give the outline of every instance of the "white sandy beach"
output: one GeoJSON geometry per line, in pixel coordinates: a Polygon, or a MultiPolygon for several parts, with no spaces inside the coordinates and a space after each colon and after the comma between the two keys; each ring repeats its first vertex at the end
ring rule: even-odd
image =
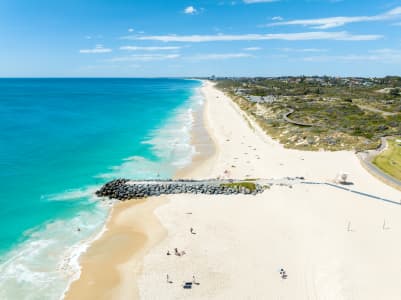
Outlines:
{"type": "MultiPolygon", "coordinates": [[[[353,299],[401,299],[401,214],[401,207],[326,186],[297,185],[292,188],[275,186],[260,196],[236,196],[182,195],[170,197],[169,203],[156,209],[156,214],[168,232],[167,238],[151,250],[144,260],[142,274],[137,281],[141,299],[353,299]],[[192,281],[193,275],[200,284],[189,290],[184,290],[181,286],[183,281],[192,281]],[[176,249],[185,250],[187,254],[182,257],[165,255],[167,250],[176,249]],[[284,268],[288,274],[288,280],[281,280],[279,273],[279,268],[284,268]],[[166,283],[166,273],[174,283],[166,283]],[[197,234],[190,234],[190,227],[194,228],[197,234]]],[[[232,178],[250,177],[255,178],[278,178],[288,176],[305,176],[306,180],[323,181],[332,181],[340,171],[349,172],[354,189],[398,201],[401,197],[400,193],[377,180],[365,171],[355,155],[350,152],[306,152],[287,150],[267,137],[258,129],[251,128],[231,101],[207,82],[202,90],[207,100],[205,111],[206,126],[217,146],[216,155],[188,177],[209,177],[224,176],[224,170],[229,170],[232,178]]]]}
{"type": "MultiPolygon", "coordinates": [[[[151,198],[146,202],[124,204],[125,209],[115,209],[104,238],[95,243],[83,258],[81,279],[72,285],[67,299],[109,299],[218,299],[401,299],[401,206],[322,185],[294,185],[293,188],[276,186],[257,196],[238,195],[234,196],[184,195],[168,196],[166,202],[151,198]],[[188,291],[182,288],[183,281],[191,281],[194,275],[198,284],[188,291]],[[102,249],[109,254],[95,264],[91,264],[102,249]],[[185,256],[166,255],[166,251],[174,252],[174,248],[185,251],[185,256]],[[289,276],[286,280],[280,279],[279,268],[284,268],[289,276]],[[127,237],[133,232],[141,235],[140,241],[135,245],[136,239],[127,237]],[[96,289],[98,297],[90,297],[90,289],[96,289]],[[113,275],[111,284],[106,281],[108,272],[113,275]],[[154,206],[158,221],[151,217],[154,206]],[[113,238],[115,231],[124,239],[113,238]],[[189,233],[192,226],[197,234],[189,233]],[[172,282],[167,284],[167,273],[172,282]]],[[[204,115],[205,125],[215,144],[215,154],[188,173],[185,177],[204,178],[223,176],[226,169],[230,178],[280,178],[288,176],[303,176],[309,181],[331,182],[341,170],[350,174],[349,178],[354,184],[349,188],[397,201],[401,199],[401,193],[379,181],[366,171],[352,152],[306,152],[285,149],[248,122],[232,101],[215,89],[211,83],[206,81],[202,89],[206,100],[204,115]]]]}

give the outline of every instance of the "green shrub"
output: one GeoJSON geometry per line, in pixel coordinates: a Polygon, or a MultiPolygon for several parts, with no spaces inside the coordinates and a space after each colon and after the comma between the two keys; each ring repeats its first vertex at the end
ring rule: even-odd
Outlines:
{"type": "Polygon", "coordinates": [[[226,187],[239,189],[242,188],[246,188],[251,191],[255,191],[256,189],[256,184],[252,182],[231,182],[233,183],[229,183],[221,184],[221,186],[226,187]]]}

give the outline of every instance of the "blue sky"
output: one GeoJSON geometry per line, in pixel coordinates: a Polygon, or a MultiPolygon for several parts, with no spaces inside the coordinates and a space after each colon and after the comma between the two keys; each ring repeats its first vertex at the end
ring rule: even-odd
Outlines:
{"type": "Polygon", "coordinates": [[[220,0],[188,1],[182,0],[0,0],[0,77],[153,77],[176,76],[257,76],[306,75],[366,76],[401,75],[401,0],[236,0],[232,1],[220,0]]]}

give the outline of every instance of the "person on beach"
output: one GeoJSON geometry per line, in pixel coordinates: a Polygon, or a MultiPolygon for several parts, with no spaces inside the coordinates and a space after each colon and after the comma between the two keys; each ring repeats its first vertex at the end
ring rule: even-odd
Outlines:
{"type": "Polygon", "coordinates": [[[169,249],[166,254],[166,255],[170,256],[171,254],[169,251],[169,249]]]}
{"type": "Polygon", "coordinates": [[[193,279],[192,283],[196,285],[200,285],[200,283],[196,281],[196,279],[194,275],[193,274],[193,279]]]}
{"type": "Polygon", "coordinates": [[[280,274],[282,279],[287,279],[287,275],[285,270],[282,268],[280,270],[280,274]]]}

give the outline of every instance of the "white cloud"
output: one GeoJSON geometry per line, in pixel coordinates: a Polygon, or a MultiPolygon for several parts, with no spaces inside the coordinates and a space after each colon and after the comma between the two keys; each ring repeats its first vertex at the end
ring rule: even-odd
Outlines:
{"type": "Polygon", "coordinates": [[[247,41],[270,40],[285,40],[289,41],[304,40],[330,40],[353,41],[358,41],[377,40],[383,37],[379,35],[366,34],[362,35],[354,35],[345,31],[337,32],[323,32],[320,31],[316,32],[285,33],[269,34],[253,34],[231,35],[217,34],[219,35],[166,35],[144,36],[130,36],[122,37],[122,39],[131,40],[146,40],[166,42],[188,42],[195,43],[206,42],[229,41],[247,41]]]}
{"type": "Polygon", "coordinates": [[[197,9],[196,8],[192,6],[189,6],[185,8],[184,11],[185,14],[193,14],[197,13],[197,9]]]}
{"type": "Polygon", "coordinates": [[[350,55],[326,56],[314,56],[304,57],[303,59],[304,61],[313,62],[318,62],[337,61],[335,62],[342,61],[357,61],[376,60],[375,57],[377,56],[369,55],[360,55],[348,54],[350,55]]]}
{"type": "Polygon", "coordinates": [[[330,56],[328,55],[316,56],[304,57],[303,59],[304,61],[315,62],[339,61],[374,61],[382,63],[401,63],[401,50],[395,49],[380,49],[376,50],[372,50],[365,54],[359,54],[337,55],[330,56]]]}
{"type": "Polygon", "coordinates": [[[133,55],[121,57],[116,57],[109,60],[109,61],[114,62],[123,62],[142,61],[154,61],[167,60],[179,58],[181,56],[178,54],[171,54],[167,55],[161,54],[142,54],[140,55],[133,55]]]}
{"type": "Polygon", "coordinates": [[[326,52],[327,50],[328,49],[312,48],[300,48],[302,49],[296,48],[279,48],[278,50],[285,52],[326,52]]]}
{"type": "Polygon", "coordinates": [[[278,1],[280,0],[243,0],[244,3],[248,4],[263,3],[269,3],[278,1]]]}
{"type": "Polygon", "coordinates": [[[254,57],[247,53],[208,53],[206,54],[201,54],[189,56],[184,56],[184,57],[179,54],[138,54],[126,56],[119,57],[115,57],[107,60],[109,62],[148,62],[153,61],[172,60],[181,58],[189,60],[217,60],[234,59],[241,58],[254,57]]]}
{"type": "Polygon", "coordinates": [[[131,51],[160,51],[167,50],[165,51],[178,50],[182,48],[183,47],[175,46],[158,46],[160,47],[154,46],[150,47],[134,46],[124,46],[120,47],[120,50],[131,51]]]}
{"type": "Polygon", "coordinates": [[[382,14],[371,16],[364,16],[346,17],[342,16],[325,18],[311,19],[304,19],[294,20],[282,22],[277,22],[266,25],[271,26],[296,25],[300,25],[310,27],[316,29],[326,29],[344,26],[344,25],[352,23],[366,22],[381,21],[390,20],[394,19],[401,18],[401,7],[397,7],[394,9],[389,11],[382,14]]]}
{"type": "Polygon", "coordinates": [[[196,55],[191,57],[191,59],[198,60],[217,60],[230,59],[241,58],[252,57],[252,55],[245,53],[225,53],[221,54],[202,54],[196,55]]]}
{"type": "Polygon", "coordinates": [[[271,18],[273,19],[271,20],[276,21],[281,21],[284,19],[280,16],[276,16],[271,18]]]}
{"type": "Polygon", "coordinates": [[[80,53],[87,54],[97,54],[108,53],[112,52],[112,49],[108,48],[104,48],[103,45],[99,44],[94,47],[96,48],[90,49],[83,49],[79,50],[80,53]]]}
{"type": "Polygon", "coordinates": [[[243,49],[245,51],[258,51],[263,49],[260,47],[248,47],[243,49]]]}
{"type": "Polygon", "coordinates": [[[128,31],[129,32],[131,33],[135,31],[134,30],[133,28],[129,28],[128,31]]]}

